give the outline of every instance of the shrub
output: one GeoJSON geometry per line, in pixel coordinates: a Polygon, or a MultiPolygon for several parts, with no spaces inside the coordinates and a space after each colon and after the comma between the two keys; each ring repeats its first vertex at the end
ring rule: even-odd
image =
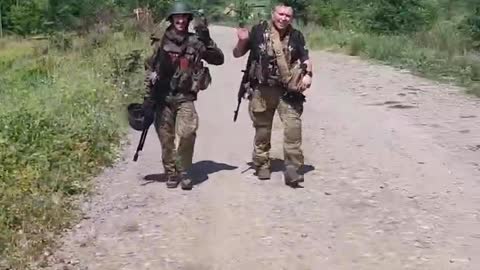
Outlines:
{"type": "Polygon", "coordinates": [[[480,47],[480,6],[479,6],[475,8],[475,12],[465,18],[461,23],[459,28],[469,37],[471,45],[471,47],[479,51],[480,47]]]}
{"type": "Polygon", "coordinates": [[[437,16],[437,11],[434,6],[423,0],[377,0],[370,3],[369,7],[365,9],[364,20],[365,18],[365,28],[369,31],[380,34],[399,34],[416,32],[423,29],[428,29],[432,24],[437,16]]]}

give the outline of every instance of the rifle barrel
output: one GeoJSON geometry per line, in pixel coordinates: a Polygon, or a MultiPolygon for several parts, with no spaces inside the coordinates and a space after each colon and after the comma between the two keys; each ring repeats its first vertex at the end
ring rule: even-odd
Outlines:
{"type": "Polygon", "coordinates": [[[136,162],[138,160],[139,152],[143,150],[143,148],[146,138],[148,130],[148,128],[145,128],[142,132],[140,140],[135,154],[133,160],[134,161],[136,162]]]}

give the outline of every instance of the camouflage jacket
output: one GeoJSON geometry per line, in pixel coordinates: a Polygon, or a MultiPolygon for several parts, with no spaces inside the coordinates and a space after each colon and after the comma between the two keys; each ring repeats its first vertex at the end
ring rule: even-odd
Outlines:
{"type": "Polygon", "coordinates": [[[153,54],[145,61],[147,92],[145,98],[155,102],[168,102],[170,101],[179,102],[187,100],[196,100],[198,91],[206,89],[210,83],[211,79],[208,67],[204,66],[203,60],[212,65],[222,65],[224,62],[224,55],[212,39],[206,42],[200,41],[196,34],[189,32],[185,35],[179,35],[170,27],[166,29],[165,34],[161,37],[157,34],[152,35],[152,40],[153,54]]]}

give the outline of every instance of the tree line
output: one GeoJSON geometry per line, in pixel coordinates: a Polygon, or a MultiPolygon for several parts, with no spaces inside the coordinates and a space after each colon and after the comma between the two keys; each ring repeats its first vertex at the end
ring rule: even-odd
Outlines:
{"type": "MultiPolygon", "coordinates": [[[[471,37],[473,42],[480,43],[480,1],[476,0],[286,0],[294,6],[299,21],[308,24],[314,24],[325,27],[343,30],[347,29],[351,30],[381,34],[407,34],[427,30],[439,21],[451,21],[458,25],[458,30],[464,32],[471,37]]],[[[155,19],[160,19],[165,15],[172,0],[0,0],[0,29],[2,35],[9,34],[28,35],[56,31],[86,29],[99,20],[108,22],[120,18],[133,15],[133,10],[140,7],[147,8],[152,11],[155,19]]],[[[192,0],[193,8],[203,8],[210,17],[221,18],[223,9],[232,4],[243,9],[248,9],[250,5],[266,2],[272,4],[275,0],[260,1],[244,0],[192,0]]]]}
{"type": "Polygon", "coordinates": [[[171,0],[0,0],[0,24],[2,29],[3,35],[10,34],[15,34],[24,36],[55,31],[82,30],[87,29],[95,23],[100,21],[108,23],[117,18],[132,15],[135,8],[142,7],[147,7],[152,10],[155,15],[162,16],[167,11],[171,0]]]}

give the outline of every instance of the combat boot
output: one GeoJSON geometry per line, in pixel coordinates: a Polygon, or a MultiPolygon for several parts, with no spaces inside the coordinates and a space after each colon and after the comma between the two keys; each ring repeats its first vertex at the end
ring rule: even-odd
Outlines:
{"type": "Polygon", "coordinates": [[[177,175],[175,174],[168,174],[166,184],[167,188],[172,188],[170,189],[177,188],[179,184],[179,179],[177,175]]]}
{"type": "Polygon", "coordinates": [[[299,174],[297,170],[293,167],[289,166],[287,166],[286,171],[285,169],[284,174],[285,184],[291,187],[299,187],[299,184],[303,182],[304,182],[304,176],[299,174]]]}
{"type": "Polygon", "coordinates": [[[187,174],[189,173],[182,173],[178,176],[180,176],[180,180],[181,188],[184,190],[191,190],[193,187],[193,182],[192,178],[187,174]]]}
{"type": "Polygon", "coordinates": [[[270,179],[271,175],[271,172],[269,168],[261,167],[256,169],[256,175],[259,180],[266,180],[270,179]]]}

